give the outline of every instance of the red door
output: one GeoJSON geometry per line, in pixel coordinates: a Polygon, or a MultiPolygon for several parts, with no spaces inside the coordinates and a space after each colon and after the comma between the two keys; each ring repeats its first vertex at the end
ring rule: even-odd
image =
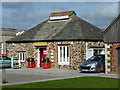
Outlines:
{"type": "Polygon", "coordinates": [[[40,48],[40,67],[42,67],[42,60],[45,56],[46,58],[46,48],[40,48]]]}

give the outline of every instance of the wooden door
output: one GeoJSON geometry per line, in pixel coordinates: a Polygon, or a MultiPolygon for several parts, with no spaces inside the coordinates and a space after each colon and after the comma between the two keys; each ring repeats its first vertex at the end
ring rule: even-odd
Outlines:
{"type": "Polygon", "coordinates": [[[40,67],[42,67],[42,60],[45,56],[46,58],[46,48],[40,48],[40,67]]]}

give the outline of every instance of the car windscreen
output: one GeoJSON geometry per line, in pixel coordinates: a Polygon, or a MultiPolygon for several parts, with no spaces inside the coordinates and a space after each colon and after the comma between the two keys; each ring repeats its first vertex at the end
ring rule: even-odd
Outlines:
{"type": "Polygon", "coordinates": [[[12,60],[10,58],[6,56],[2,56],[2,59],[5,60],[12,60]]]}
{"type": "Polygon", "coordinates": [[[90,58],[89,57],[88,61],[97,61],[105,59],[104,58],[104,56],[94,56],[90,58]]]}

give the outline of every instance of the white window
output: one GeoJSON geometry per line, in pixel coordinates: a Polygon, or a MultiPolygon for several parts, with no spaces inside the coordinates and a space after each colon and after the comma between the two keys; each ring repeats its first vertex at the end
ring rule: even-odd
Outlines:
{"type": "Polygon", "coordinates": [[[24,62],[25,60],[25,52],[19,52],[19,58],[20,62],[24,62]]]}
{"type": "Polygon", "coordinates": [[[69,65],[69,46],[58,46],[58,64],[61,65],[69,65]]]}
{"type": "Polygon", "coordinates": [[[0,42],[0,54],[3,54],[3,42],[0,42]]]}
{"type": "Polygon", "coordinates": [[[103,54],[104,54],[104,49],[102,48],[90,48],[92,49],[87,49],[86,52],[86,60],[91,57],[96,55],[103,54]]]}
{"type": "Polygon", "coordinates": [[[50,20],[57,20],[64,19],[68,19],[69,17],[69,15],[64,15],[66,16],[56,16],[50,17],[50,20]]]}
{"type": "Polygon", "coordinates": [[[87,49],[86,52],[86,60],[92,56],[93,56],[93,49],[87,49]]]}

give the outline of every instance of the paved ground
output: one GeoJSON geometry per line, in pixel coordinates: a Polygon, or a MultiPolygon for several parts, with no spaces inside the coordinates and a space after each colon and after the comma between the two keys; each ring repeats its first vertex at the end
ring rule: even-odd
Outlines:
{"type": "MultiPolygon", "coordinates": [[[[55,69],[48,69],[32,68],[24,68],[20,69],[13,69],[15,70],[10,69],[6,69],[6,73],[7,73],[6,75],[8,82],[9,83],[3,84],[0,85],[9,85],[20,84],[24,83],[37,82],[41,81],[54,80],[58,79],[71,78],[77,77],[88,76],[94,76],[107,77],[114,78],[118,78],[118,75],[116,74],[112,74],[96,73],[81,73],[77,70],[71,70],[55,69]]],[[[0,70],[0,75],[2,74],[2,70],[0,70]]],[[[3,74],[2,78],[4,76],[3,74]]]]}

